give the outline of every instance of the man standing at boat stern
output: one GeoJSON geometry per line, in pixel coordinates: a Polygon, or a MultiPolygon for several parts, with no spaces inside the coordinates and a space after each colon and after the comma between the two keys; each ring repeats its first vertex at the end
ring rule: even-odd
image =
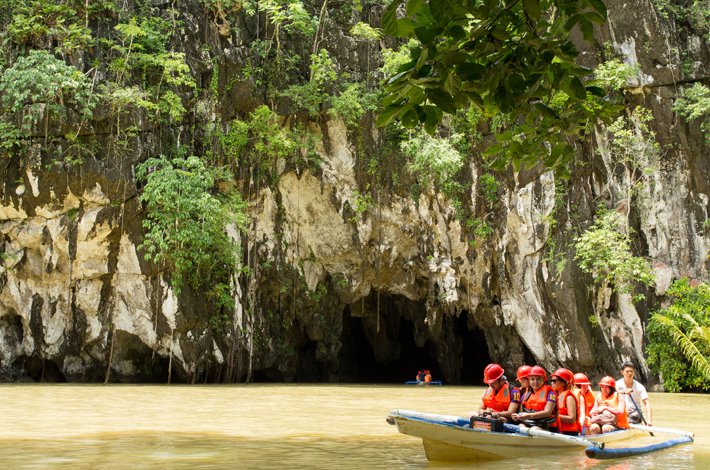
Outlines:
{"type": "Polygon", "coordinates": [[[616,381],[616,389],[619,394],[624,396],[627,410],[629,423],[638,424],[645,420],[645,424],[652,426],[652,409],[648,394],[644,386],[634,379],[635,371],[634,365],[630,362],[623,362],[621,372],[623,377],[616,381]],[[645,408],[645,412],[641,409],[641,405],[645,408]]]}

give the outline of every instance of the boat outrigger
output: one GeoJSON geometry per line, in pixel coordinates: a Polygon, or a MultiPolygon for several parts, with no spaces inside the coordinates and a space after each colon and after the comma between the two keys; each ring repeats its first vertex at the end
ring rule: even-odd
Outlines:
{"type": "Polygon", "coordinates": [[[426,457],[431,461],[480,460],[495,460],[510,459],[542,453],[557,452],[585,448],[586,455],[591,458],[604,459],[624,457],[652,452],[679,445],[693,442],[693,434],[671,429],[632,425],[632,428],[598,435],[576,437],[507,424],[503,424],[501,432],[472,427],[470,418],[402,410],[391,410],[386,422],[396,425],[400,433],[422,438],[426,457]],[[640,447],[608,448],[607,444],[650,435],[649,431],[681,435],[680,437],[640,447]]]}

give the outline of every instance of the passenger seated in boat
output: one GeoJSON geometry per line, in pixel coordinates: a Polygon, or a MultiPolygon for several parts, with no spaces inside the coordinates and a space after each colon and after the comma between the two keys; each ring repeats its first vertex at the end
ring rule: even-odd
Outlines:
{"type": "Polygon", "coordinates": [[[579,391],[579,422],[580,422],[583,436],[589,434],[590,422],[590,412],[594,405],[595,399],[590,387],[590,382],[586,374],[580,372],[575,374],[574,375],[574,381],[575,389],[579,391]]]}
{"type": "Polygon", "coordinates": [[[521,404],[522,412],[514,413],[512,416],[513,420],[521,422],[521,426],[523,425],[541,429],[548,430],[550,425],[557,421],[557,394],[549,385],[545,384],[547,377],[545,370],[539,366],[533,366],[530,371],[528,378],[531,390],[521,404]]]}
{"type": "Polygon", "coordinates": [[[416,376],[416,381],[420,383],[428,383],[432,382],[432,376],[429,370],[428,370],[422,369],[424,370],[419,370],[416,376]]]}
{"type": "Polygon", "coordinates": [[[527,393],[530,389],[528,377],[532,366],[524,365],[518,368],[516,376],[516,381],[520,384],[518,388],[520,391],[521,402],[525,398],[527,393]]]}
{"type": "Polygon", "coordinates": [[[625,404],[625,400],[620,398],[619,394],[616,391],[616,384],[614,378],[607,376],[601,379],[599,383],[600,388],[600,392],[595,401],[595,405],[590,412],[591,420],[590,432],[592,435],[610,432],[620,429],[625,429],[629,427],[625,404]]]}
{"type": "Polygon", "coordinates": [[[578,419],[578,400],[572,390],[572,386],[574,379],[572,372],[564,368],[558,368],[551,376],[550,382],[551,386],[558,394],[558,419],[556,423],[549,428],[552,431],[560,432],[562,434],[575,436],[580,434],[581,428],[578,419]]]}
{"type": "Polygon", "coordinates": [[[517,411],[520,400],[519,390],[510,386],[504,373],[504,369],[499,364],[489,364],[484,370],[484,383],[489,385],[482,398],[482,405],[478,412],[478,416],[490,417],[494,419],[502,419],[509,422],[513,413],[517,411]]]}

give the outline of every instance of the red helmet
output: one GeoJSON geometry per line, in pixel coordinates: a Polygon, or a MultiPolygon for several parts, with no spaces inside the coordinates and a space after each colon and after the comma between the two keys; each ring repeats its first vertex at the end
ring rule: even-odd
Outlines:
{"type": "Polygon", "coordinates": [[[484,383],[490,384],[498,379],[504,375],[504,370],[500,365],[496,364],[489,364],[484,370],[484,383]]]}
{"type": "Polygon", "coordinates": [[[566,382],[569,385],[574,382],[574,377],[572,373],[572,372],[567,369],[563,368],[558,368],[552,375],[560,378],[566,382]]]}
{"type": "Polygon", "coordinates": [[[611,377],[609,376],[605,376],[599,381],[599,385],[602,386],[608,386],[616,390],[616,384],[615,380],[611,377]]]}
{"type": "Polygon", "coordinates": [[[545,370],[541,366],[537,366],[537,365],[532,367],[528,375],[528,377],[533,376],[539,376],[543,378],[543,381],[547,381],[547,375],[545,370]]]}
{"type": "Polygon", "coordinates": [[[527,378],[530,372],[531,368],[531,366],[525,365],[518,367],[516,379],[519,381],[520,379],[527,378]]]}
{"type": "Polygon", "coordinates": [[[574,381],[576,385],[589,385],[591,384],[588,378],[585,374],[580,372],[581,373],[578,373],[574,374],[574,381]]]}

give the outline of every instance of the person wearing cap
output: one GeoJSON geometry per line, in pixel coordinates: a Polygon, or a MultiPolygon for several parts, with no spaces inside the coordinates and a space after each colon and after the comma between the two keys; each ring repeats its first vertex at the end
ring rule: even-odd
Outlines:
{"type": "Polygon", "coordinates": [[[621,370],[622,378],[616,381],[616,389],[618,393],[624,396],[627,410],[628,410],[628,418],[630,423],[638,424],[645,419],[645,425],[652,426],[652,409],[646,389],[643,385],[634,379],[635,371],[634,365],[630,362],[623,362],[621,370]],[[641,411],[640,407],[642,404],[645,409],[645,414],[641,411]]]}
{"type": "Polygon", "coordinates": [[[547,380],[547,375],[544,369],[539,366],[533,366],[529,372],[528,379],[531,390],[521,404],[522,411],[517,413],[512,413],[513,420],[522,422],[526,426],[547,430],[549,426],[557,421],[557,403],[558,399],[557,394],[549,385],[545,384],[547,380]]]}
{"type": "Polygon", "coordinates": [[[595,401],[595,405],[590,412],[591,420],[590,433],[593,435],[603,433],[611,432],[618,429],[625,429],[629,427],[625,404],[625,400],[620,399],[620,395],[616,392],[616,382],[612,377],[606,376],[599,381],[600,392],[595,401]]]}
{"type": "Polygon", "coordinates": [[[562,434],[575,436],[580,434],[581,428],[578,419],[578,400],[575,394],[572,390],[574,381],[572,372],[564,368],[558,368],[551,376],[550,381],[551,387],[557,392],[558,396],[557,408],[558,410],[558,419],[555,425],[551,426],[550,430],[559,432],[562,434]]]}
{"type": "Polygon", "coordinates": [[[484,383],[489,385],[482,398],[482,405],[479,410],[479,416],[489,416],[494,419],[504,418],[507,421],[511,420],[511,415],[517,411],[520,400],[519,391],[510,386],[504,373],[504,369],[498,364],[489,364],[484,370],[484,383]]]}
{"type": "Polygon", "coordinates": [[[583,435],[589,434],[590,420],[590,412],[594,405],[595,399],[590,387],[591,384],[586,374],[580,372],[573,375],[575,387],[579,392],[579,420],[583,435]]]}

